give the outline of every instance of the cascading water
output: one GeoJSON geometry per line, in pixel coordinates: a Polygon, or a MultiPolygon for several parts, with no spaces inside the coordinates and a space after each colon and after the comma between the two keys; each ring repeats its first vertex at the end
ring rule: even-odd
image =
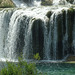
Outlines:
{"type": "Polygon", "coordinates": [[[62,4],[66,4],[68,2],[65,0],[53,0],[53,4],[55,5],[62,4]]]}
{"type": "Polygon", "coordinates": [[[41,2],[41,0],[12,0],[17,7],[26,8],[24,7],[31,6],[40,6],[41,2]]]}
{"type": "Polygon", "coordinates": [[[6,40],[9,27],[9,24],[10,18],[13,12],[13,10],[9,10],[11,9],[7,10],[4,10],[0,11],[0,44],[1,42],[0,47],[0,58],[5,58],[6,56],[4,51],[6,40]],[[8,12],[7,13],[7,11],[8,11],[8,12]]]}
{"type": "MultiPolygon", "coordinates": [[[[74,30],[75,24],[75,10],[74,6],[70,7],[65,5],[59,7],[58,3],[59,4],[71,4],[64,0],[53,0],[53,5],[51,6],[42,6],[36,2],[42,2],[39,0],[13,0],[17,7],[24,7],[26,8],[17,9],[19,8],[11,9],[1,9],[0,12],[0,57],[1,59],[5,58],[6,59],[13,60],[18,58],[19,55],[20,57],[22,53],[23,55],[23,57],[27,59],[33,59],[34,54],[39,53],[41,60],[60,60],[64,59],[67,55],[75,55],[75,28],[74,30]],[[29,3],[35,3],[32,5],[34,5],[33,7],[29,7],[27,6],[31,4],[29,3]],[[36,7],[37,6],[39,7],[36,7]]],[[[74,4],[75,0],[73,2],[74,4]]]]}

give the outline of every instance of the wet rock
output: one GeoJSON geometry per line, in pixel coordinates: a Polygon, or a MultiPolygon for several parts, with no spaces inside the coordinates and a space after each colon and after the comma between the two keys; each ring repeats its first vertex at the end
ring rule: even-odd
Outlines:
{"type": "Polygon", "coordinates": [[[32,0],[22,0],[26,3],[32,3],[34,1],[32,0]]]}
{"type": "Polygon", "coordinates": [[[49,19],[50,18],[52,14],[51,10],[50,12],[49,10],[46,15],[49,19]]]}
{"type": "Polygon", "coordinates": [[[73,3],[75,1],[73,0],[65,0],[68,2],[73,3]]]}
{"type": "Polygon", "coordinates": [[[44,42],[44,38],[43,25],[43,21],[41,19],[37,19],[33,22],[32,31],[32,44],[33,50],[33,54],[39,53],[39,54],[42,60],[43,58],[43,52],[44,42]]]}
{"type": "Polygon", "coordinates": [[[53,1],[54,0],[42,0],[41,5],[52,5],[53,1]]]}

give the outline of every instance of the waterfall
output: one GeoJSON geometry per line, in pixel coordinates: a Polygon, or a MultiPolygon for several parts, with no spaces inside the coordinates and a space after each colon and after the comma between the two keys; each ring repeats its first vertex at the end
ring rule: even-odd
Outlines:
{"type": "Polygon", "coordinates": [[[20,10],[16,10],[18,11],[15,11],[11,17],[9,25],[9,31],[7,35],[7,39],[5,40],[7,40],[6,44],[5,49],[7,56],[7,58],[12,59],[16,59],[16,57],[21,56],[19,55],[23,54],[23,48],[24,50],[25,55],[24,53],[24,55],[28,56],[28,54],[25,54],[30,52],[26,51],[30,49],[31,51],[30,44],[30,40],[31,42],[30,37],[31,33],[30,35],[31,29],[30,31],[31,27],[30,25],[32,24],[31,21],[33,19],[29,19],[31,18],[26,16],[24,11],[20,10]],[[25,45],[25,50],[24,48],[25,45]]]}
{"type": "MultiPolygon", "coordinates": [[[[53,5],[51,6],[39,6],[39,3],[37,8],[36,5],[37,7],[37,2],[42,2],[39,0],[13,0],[13,1],[16,5],[18,7],[24,6],[24,8],[17,9],[19,8],[1,9],[0,12],[0,60],[3,59],[1,60],[7,59],[11,60],[18,59],[19,56],[23,55],[23,58],[29,60],[34,58],[34,54],[39,53],[41,60],[61,60],[65,58],[66,56],[71,55],[75,55],[75,28],[74,30],[75,24],[75,9],[74,7],[66,6],[65,4],[70,3],[66,1],[68,0],[53,0],[53,5]],[[63,4],[65,5],[60,7],[59,6],[61,5],[59,4],[63,4]]],[[[74,3],[75,0],[72,2],[74,3]]]]}
{"type": "MultiPolygon", "coordinates": [[[[17,7],[20,7],[20,8],[25,8],[29,6],[29,7],[32,7],[35,6],[38,7],[38,6],[41,6],[42,1],[44,3],[45,6],[45,4],[44,1],[47,1],[47,3],[50,3],[50,5],[52,4],[52,5],[71,5],[71,4],[75,4],[75,0],[72,0],[72,1],[71,0],[12,0],[13,2],[17,7]],[[50,1],[51,1],[51,2],[50,1]]],[[[49,5],[49,4],[48,5],[49,5]]]]}

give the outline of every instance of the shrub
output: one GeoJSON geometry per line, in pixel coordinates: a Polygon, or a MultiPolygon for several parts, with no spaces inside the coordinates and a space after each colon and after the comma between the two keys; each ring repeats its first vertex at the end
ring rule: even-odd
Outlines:
{"type": "Polygon", "coordinates": [[[37,69],[35,64],[33,63],[27,63],[25,60],[24,62],[21,58],[17,59],[20,61],[16,64],[17,63],[6,62],[7,64],[7,66],[2,69],[0,75],[37,75],[37,69]]]}
{"type": "Polygon", "coordinates": [[[37,52],[34,56],[35,61],[36,60],[40,60],[39,52],[38,54],[37,52]]]}

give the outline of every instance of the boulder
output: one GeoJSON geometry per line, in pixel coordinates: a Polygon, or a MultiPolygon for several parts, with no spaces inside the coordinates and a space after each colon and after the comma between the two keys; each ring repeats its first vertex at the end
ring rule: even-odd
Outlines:
{"type": "Polygon", "coordinates": [[[51,10],[50,12],[49,10],[46,15],[49,19],[50,18],[52,14],[51,10]]]}

